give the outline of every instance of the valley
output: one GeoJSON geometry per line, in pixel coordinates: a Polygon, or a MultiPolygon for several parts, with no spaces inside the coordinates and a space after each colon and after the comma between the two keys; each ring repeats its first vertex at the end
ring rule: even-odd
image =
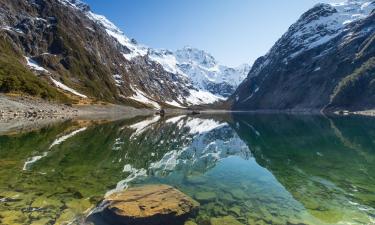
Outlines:
{"type": "Polygon", "coordinates": [[[375,225],[375,119],[375,1],[371,0],[305,0],[292,3],[242,0],[224,1],[207,0],[175,1],[132,1],[70,0],[0,0],[0,225],[286,225],[375,225]],[[282,29],[287,22],[288,29],[282,29]]]}

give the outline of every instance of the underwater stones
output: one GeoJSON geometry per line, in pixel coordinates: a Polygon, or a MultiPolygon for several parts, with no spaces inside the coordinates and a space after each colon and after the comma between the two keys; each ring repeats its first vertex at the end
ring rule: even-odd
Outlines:
{"type": "Polygon", "coordinates": [[[90,201],[89,199],[85,199],[79,200],[75,199],[67,202],[66,205],[70,210],[76,213],[83,212],[91,208],[93,205],[90,201]]]}
{"type": "Polygon", "coordinates": [[[27,217],[20,211],[8,210],[10,211],[1,211],[0,214],[0,221],[2,225],[11,225],[22,224],[24,220],[25,221],[27,217]]]}
{"type": "Polygon", "coordinates": [[[329,210],[324,210],[320,211],[316,210],[308,210],[310,214],[317,218],[325,223],[334,224],[339,222],[343,217],[343,212],[338,209],[331,209],[329,210]]]}
{"type": "Polygon", "coordinates": [[[191,184],[204,184],[206,182],[206,178],[205,178],[201,176],[188,176],[187,178],[186,176],[186,181],[190,183],[191,184]]]}
{"type": "Polygon", "coordinates": [[[253,209],[254,207],[254,203],[251,201],[249,200],[244,202],[244,206],[249,209],[253,209]]]}
{"type": "Polygon", "coordinates": [[[257,219],[250,217],[251,218],[247,218],[247,224],[252,225],[258,224],[257,223],[257,219]]]}
{"type": "Polygon", "coordinates": [[[226,211],[223,207],[217,206],[213,208],[213,213],[217,216],[223,216],[227,215],[227,212],[226,211]]]}
{"type": "Polygon", "coordinates": [[[196,225],[198,224],[192,221],[188,221],[183,224],[185,225],[196,225]]]}
{"type": "Polygon", "coordinates": [[[52,220],[48,218],[43,218],[32,222],[30,225],[40,225],[51,224],[52,220]]]}
{"type": "Polygon", "coordinates": [[[241,216],[241,208],[237,206],[230,208],[228,211],[238,217],[241,216]]]}
{"type": "Polygon", "coordinates": [[[207,191],[203,191],[201,192],[197,192],[194,196],[196,200],[202,203],[205,203],[210,202],[216,200],[216,196],[217,197],[216,193],[207,191]]]}
{"type": "Polygon", "coordinates": [[[242,223],[237,220],[232,216],[224,216],[226,217],[215,218],[211,218],[210,221],[210,225],[243,225],[242,223]]]}
{"type": "Polygon", "coordinates": [[[305,208],[312,210],[316,210],[320,208],[321,206],[321,205],[316,199],[312,198],[308,198],[308,200],[305,200],[304,203],[303,202],[305,208]]]}
{"type": "Polygon", "coordinates": [[[221,200],[228,203],[233,203],[237,201],[232,197],[232,195],[228,193],[227,193],[223,193],[223,194],[219,196],[221,200]]]}
{"type": "Polygon", "coordinates": [[[59,208],[63,206],[63,203],[55,199],[44,197],[42,196],[37,198],[32,202],[31,207],[34,208],[45,208],[50,207],[55,208],[59,208]]]}
{"type": "Polygon", "coordinates": [[[183,224],[187,220],[188,216],[198,211],[199,203],[173,187],[165,185],[148,185],[140,187],[130,188],[128,190],[110,195],[104,200],[101,206],[104,209],[92,216],[94,216],[112,224],[130,224],[134,225],[141,224],[157,225],[168,224],[183,224]]]}
{"type": "MultiPolygon", "coordinates": [[[[226,211],[225,206],[222,205],[218,202],[211,202],[206,204],[200,208],[200,214],[209,215],[217,217],[220,216],[224,216],[228,215],[227,210],[226,211]]],[[[206,218],[209,219],[209,218],[210,217],[206,218]]]]}
{"type": "Polygon", "coordinates": [[[244,191],[240,189],[234,189],[230,191],[230,192],[234,198],[241,200],[246,199],[248,197],[244,191]]]}
{"type": "Polygon", "coordinates": [[[64,224],[68,224],[75,218],[76,214],[75,214],[70,210],[67,209],[63,211],[60,216],[56,219],[55,224],[57,225],[64,224]]]}

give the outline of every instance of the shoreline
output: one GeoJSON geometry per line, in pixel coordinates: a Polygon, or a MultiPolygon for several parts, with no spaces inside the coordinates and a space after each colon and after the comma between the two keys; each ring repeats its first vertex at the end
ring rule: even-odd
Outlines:
{"type": "Polygon", "coordinates": [[[146,109],[137,109],[132,107],[126,106],[107,104],[109,105],[75,105],[59,104],[27,96],[11,96],[0,94],[0,135],[3,134],[16,133],[26,131],[31,131],[48,125],[71,120],[103,120],[112,121],[136,117],[153,115],[156,110],[146,109]]]}
{"type": "MultiPolygon", "coordinates": [[[[151,116],[158,112],[158,110],[152,109],[139,109],[128,106],[110,104],[84,105],[77,105],[59,104],[40,99],[27,96],[13,96],[0,94],[0,134],[14,133],[33,130],[56,123],[63,122],[69,120],[100,120],[113,121],[133,118],[139,116],[151,116]]],[[[348,116],[352,115],[374,117],[375,115],[375,110],[353,111],[345,111],[347,110],[322,112],[319,110],[309,110],[305,109],[295,110],[252,110],[246,111],[240,110],[236,111],[228,110],[202,109],[197,111],[202,115],[215,114],[230,114],[234,113],[243,114],[276,114],[307,115],[318,115],[325,116],[329,115],[342,116],[348,116]]],[[[180,109],[164,109],[167,116],[177,115],[193,115],[194,110],[180,109]]]]}

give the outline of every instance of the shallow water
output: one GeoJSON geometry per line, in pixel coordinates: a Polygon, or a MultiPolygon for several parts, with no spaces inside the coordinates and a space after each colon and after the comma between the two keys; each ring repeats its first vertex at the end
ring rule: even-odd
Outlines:
{"type": "Polygon", "coordinates": [[[190,219],[198,224],[223,223],[220,219],[225,216],[244,224],[375,224],[375,119],[360,117],[343,117],[331,118],[315,116],[260,115],[235,114],[207,117],[139,118],[123,121],[93,125],[80,121],[63,123],[32,132],[0,137],[0,224],[82,224],[86,215],[108,194],[131,186],[155,183],[169,184],[179,189],[201,203],[199,213],[190,219]]]}

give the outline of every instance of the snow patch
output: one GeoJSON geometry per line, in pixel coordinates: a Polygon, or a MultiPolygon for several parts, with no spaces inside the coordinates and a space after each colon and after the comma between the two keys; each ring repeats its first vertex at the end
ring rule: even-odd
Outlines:
{"type": "Polygon", "coordinates": [[[198,118],[194,118],[189,120],[188,120],[185,125],[187,127],[190,129],[189,133],[192,134],[200,134],[205,133],[218,128],[222,127],[226,125],[226,123],[220,123],[212,119],[204,119],[198,118]]]}
{"type": "Polygon", "coordinates": [[[185,149],[183,149],[179,151],[175,150],[169,152],[165,154],[161,160],[157,162],[153,163],[151,163],[150,168],[152,170],[171,171],[178,165],[179,161],[179,156],[183,153],[185,149]]]}
{"type": "Polygon", "coordinates": [[[46,69],[40,66],[37,62],[30,58],[25,56],[26,62],[27,60],[27,65],[32,69],[36,71],[48,73],[49,74],[50,72],[46,69]]]}
{"type": "Polygon", "coordinates": [[[57,139],[50,145],[49,149],[51,149],[53,147],[62,143],[68,139],[72,137],[81,132],[85,131],[88,128],[86,127],[79,129],[72,132],[57,139]]]}
{"type": "Polygon", "coordinates": [[[163,66],[163,67],[166,71],[174,74],[178,74],[186,76],[179,68],[178,66],[179,62],[177,60],[175,56],[172,52],[165,50],[151,50],[149,57],[151,60],[156,62],[163,66]]]}
{"type": "Polygon", "coordinates": [[[166,123],[173,123],[174,124],[178,122],[182,119],[186,117],[186,115],[181,115],[183,116],[178,116],[171,118],[167,120],[166,119],[166,123]]]}
{"type": "MultiPolygon", "coordinates": [[[[74,131],[67,135],[65,135],[55,140],[50,146],[48,150],[49,150],[53,149],[51,148],[62,143],[68,139],[83,131],[87,129],[87,127],[85,127],[74,131]]],[[[28,159],[27,160],[24,164],[23,169],[25,171],[30,169],[31,165],[35,163],[48,155],[48,151],[46,152],[45,152],[41,155],[32,157],[28,159]]]]}
{"type": "Polygon", "coordinates": [[[23,167],[23,171],[29,170],[32,164],[33,164],[43,158],[47,156],[48,153],[47,152],[43,153],[43,155],[37,156],[35,156],[30,158],[25,162],[23,167]]]}
{"type": "Polygon", "coordinates": [[[138,44],[131,40],[116,26],[104,16],[96,14],[90,11],[86,13],[86,16],[93,21],[98,23],[102,25],[106,30],[107,34],[109,35],[119,42],[122,46],[126,47],[129,51],[129,53],[123,53],[123,56],[129,61],[136,57],[141,56],[145,56],[148,52],[148,48],[144,46],[138,44]]]}
{"type": "Polygon", "coordinates": [[[124,83],[124,82],[121,75],[117,74],[114,74],[113,77],[115,81],[116,86],[121,87],[124,83]]]}
{"type": "Polygon", "coordinates": [[[16,32],[22,34],[23,34],[25,33],[21,30],[17,28],[15,28],[8,26],[2,26],[4,27],[0,27],[0,29],[5,30],[12,32],[16,32]]]}
{"type": "Polygon", "coordinates": [[[121,145],[125,144],[123,143],[125,142],[121,141],[121,138],[117,138],[115,141],[115,143],[113,145],[112,149],[113,151],[117,151],[121,149],[121,145]]]}
{"type": "Polygon", "coordinates": [[[180,108],[187,108],[183,106],[179,103],[174,100],[171,101],[166,101],[165,103],[170,105],[173,106],[180,108]]]}
{"type": "Polygon", "coordinates": [[[131,136],[130,138],[132,139],[133,138],[140,135],[146,131],[149,127],[151,125],[159,121],[161,117],[160,116],[156,116],[154,117],[129,126],[129,128],[134,129],[135,131],[131,136]]]}
{"type": "Polygon", "coordinates": [[[161,109],[161,107],[158,103],[147,97],[147,95],[143,92],[137,89],[132,87],[132,90],[135,91],[135,94],[131,97],[128,98],[131,99],[147,105],[151,105],[153,108],[157,109],[161,109]]]}
{"type": "Polygon", "coordinates": [[[119,182],[118,183],[115,189],[109,191],[104,195],[107,196],[108,196],[119,191],[123,191],[127,189],[130,182],[140,177],[144,177],[147,176],[147,170],[143,169],[144,168],[138,169],[134,168],[132,165],[128,164],[124,166],[123,172],[126,172],[131,174],[125,179],[119,182]]]}
{"type": "Polygon", "coordinates": [[[75,90],[67,86],[56,80],[51,77],[50,78],[55,85],[56,86],[61,89],[71,93],[82,98],[89,98],[85,95],[81,94],[75,90]]]}
{"type": "Polygon", "coordinates": [[[216,102],[220,100],[225,100],[225,98],[217,96],[207,91],[201,90],[190,90],[190,95],[187,97],[186,98],[187,103],[194,105],[211,104],[216,102]]]}
{"type": "Polygon", "coordinates": [[[241,102],[245,102],[252,98],[260,89],[258,86],[254,91],[255,92],[251,92],[253,93],[248,97],[241,102]]]}

